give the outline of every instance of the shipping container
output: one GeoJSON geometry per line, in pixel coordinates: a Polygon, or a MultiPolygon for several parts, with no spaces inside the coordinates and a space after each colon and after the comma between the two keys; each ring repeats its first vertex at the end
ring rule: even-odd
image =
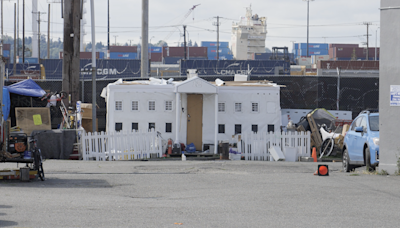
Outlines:
{"type": "Polygon", "coordinates": [[[137,53],[120,52],[111,52],[110,55],[110,59],[137,59],[137,53]]]}
{"type": "MultiPolygon", "coordinates": [[[[228,48],[219,48],[218,51],[218,53],[223,55],[232,54],[231,50],[228,48]]],[[[217,48],[212,48],[208,47],[207,50],[207,56],[216,56],[217,52],[217,48]]]]}
{"type": "MultiPolygon", "coordinates": [[[[308,56],[315,55],[329,55],[329,53],[328,49],[324,50],[320,49],[315,49],[309,48],[308,52],[309,54],[308,56]]],[[[307,56],[307,51],[307,49],[299,49],[299,56],[307,56]]]]}
{"type": "Polygon", "coordinates": [[[162,53],[151,53],[150,55],[149,53],[149,58],[151,61],[152,62],[162,62],[162,53]]]}
{"type": "MultiPolygon", "coordinates": [[[[166,64],[179,64],[179,61],[183,59],[183,57],[163,57],[163,63],[166,64]]],[[[207,60],[207,57],[191,57],[189,58],[187,59],[189,60],[207,60]]]]}
{"type": "Polygon", "coordinates": [[[3,51],[6,50],[10,51],[11,45],[12,44],[3,44],[3,51]]]}
{"type": "MultiPolygon", "coordinates": [[[[80,59],[92,59],[92,52],[80,52],[80,59]]],[[[99,59],[100,57],[100,52],[96,52],[96,59],[99,59]]],[[[62,59],[63,59],[63,52],[60,52],[59,54],[59,58],[62,59]]]]}
{"type": "Polygon", "coordinates": [[[113,52],[122,52],[137,53],[137,48],[139,47],[135,46],[110,46],[110,53],[113,52]]]}
{"type": "MultiPolygon", "coordinates": [[[[202,41],[201,44],[202,47],[214,47],[216,48],[218,43],[215,41],[202,41]]],[[[222,47],[229,48],[229,42],[219,42],[219,47],[222,48],[222,47]]]]}
{"type": "Polygon", "coordinates": [[[330,60],[330,59],[329,55],[315,55],[311,56],[311,63],[313,64],[317,64],[318,61],[325,60],[330,60]]]}
{"type": "MultiPolygon", "coordinates": [[[[273,55],[273,53],[255,53],[254,58],[256,60],[271,60],[271,59],[273,55]]],[[[294,54],[292,53],[288,53],[289,58],[291,62],[294,62],[295,58],[294,59],[294,54]]],[[[278,53],[278,56],[281,57],[285,54],[283,53],[278,53]]]]}
{"type": "MultiPolygon", "coordinates": [[[[352,58],[355,60],[359,59],[360,58],[366,58],[367,53],[367,49],[365,48],[342,48],[334,47],[330,53],[330,58],[352,58]]],[[[374,57],[375,57],[375,48],[369,48],[368,51],[369,51],[368,56],[369,58],[374,57]]],[[[379,56],[380,49],[378,48],[376,49],[377,53],[376,52],[378,58],[379,56]]]]}
{"type": "MultiPolygon", "coordinates": [[[[231,54],[224,55],[220,54],[218,57],[219,57],[219,60],[233,60],[233,55],[231,54]]],[[[216,54],[215,56],[213,55],[209,56],[208,55],[208,60],[217,60],[217,58],[216,54]]]]}
{"type": "Polygon", "coordinates": [[[103,52],[99,52],[99,57],[100,59],[104,59],[105,53],[103,52]]]}
{"type": "Polygon", "coordinates": [[[311,66],[311,57],[301,57],[297,58],[297,65],[307,66],[311,66]]]}
{"type": "Polygon", "coordinates": [[[186,75],[186,69],[198,69],[198,73],[203,76],[208,75],[233,75],[237,74],[252,75],[275,75],[275,68],[279,67],[282,68],[282,74],[286,75],[290,75],[290,64],[285,61],[259,60],[195,60],[188,60],[184,61],[180,61],[180,69],[181,75],[186,75]]]}
{"type": "Polygon", "coordinates": [[[162,53],[162,47],[149,47],[149,54],[150,52],[153,53],[162,53]]]}
{"type": "Polygon", "coordinates": [[[23,62],[23,58],[19,58],[18,61],[18,63],[33,64],[38,64],[38,58],[26,57],[25,58],[25,62],[23,62]]]}
{"type": "Polygon", "coordinates": [[[317,64],[317,68],[320,69],[334,69],[341,68],[341,70],[379,70],[379,61],[319,61],[317,64]]]}
{"type": "MultiPolygon", "coordinates": [[[[5,68],[6,75],[10,76],[9,77],[17,75],[30,75],[34,76],[38,74],[39,73],[40,75],[40,65],[36,63],[31,63],[33,64],[27,63],[23,64],[21,63],[17,63],[16,66],[16,72],[13,72],[13,64],[10,63],[5,65],[6,70],[5,68]]],[[[24,59],[27,60],[27,58],[24,59]]]]}
{"type": "MultiPolygon", "coordinates": [[[[310,48],[308,49],[316,49],[327,50],[329,49],[329,45],[325,43],[309,43],[308,47],[310,48]]],[[[295,49],[307,49],[307,43],[296,43],[295,45],[295,49]]]]}
{"type": "Polygon", "coordinates": [[[3,50],[3,57],[8,58],[10,58],[10,51],[8,50],[3,50]]]}
{"type": "Polygon", "coordinates": [[[329,48],[335,48],[333,47],[344,48],[357,48],[360,46],[357,44],[329,44],[329,48]]]}
{"type": "MultiPolygon", "coordinates": [[[[184,55],[184,47],[163,47],[163,57],[183,57],[184,55]]],[[[190,57],[207,57],[207,47],[187,47],[186,52],[187,56],[190,57]]]]}
{"type": "MultiPolygon", "coordinates": [[[[126,78],[141,77],[141,60],[115,60],[97,59],[96,62],[96,77],[104,79],[111,78],[111,79],[118,78],[126,78]]],[[[46,78],[49,79],[62,79],[62,72],[63,60],[59,59],[44,59],[46,60],[41,60],[41,62],[45,68],[46,78]]],[[[92,67],[91,60],[89,59],[80,59],[80,67],[81,71],[80,78],[87,79],[91,79],[92,75],[91,71],[92,67]]]]}

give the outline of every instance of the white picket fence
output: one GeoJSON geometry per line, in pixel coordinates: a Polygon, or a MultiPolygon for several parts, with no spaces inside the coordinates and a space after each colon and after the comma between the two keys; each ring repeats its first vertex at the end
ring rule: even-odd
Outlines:
{"type": "Polygon", "coordinates": [[[245,156],[245,160],[273,161],[274,160],[269,151],[271,147],[275,146],[279,147],[285,156],[289,156],[289,153],[295,153],[296,158],[301,156],[310,157],[310,152],[311,148],[310,143],[310,132],[268,132],[260,132],[256,133],[252,132],[248,132],[243,134],[242,135],[242,140],[238,148],[241,153],[241,156],[245,156]]]}
{"type": "Polygon", "coordinates": [[[132,160],[137,159],[150,158],[150,154],[156,154],[157,157],[162,157],[162,152],[161,137],[157,137],[157,132],[153,130],[148,132],[114,132],[108,133],[106,132],[82,133],[81,138],[81,142],[82,156],[83,160],[109,161],[118,160],[132,160]]]}

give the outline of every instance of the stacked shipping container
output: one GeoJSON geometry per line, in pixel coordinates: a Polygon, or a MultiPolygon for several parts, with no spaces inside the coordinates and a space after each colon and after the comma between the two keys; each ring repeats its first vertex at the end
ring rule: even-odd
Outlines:
{"type": "Polygon", "coordinates": [[[325,69],[330,70],[328,69],[334,70],[338,68],[342,70],[379,70],[379,61],[319,61],[317,64],[317,68],[320,69],[325,69]]]}
{"type": "MultiPolygon", "coordinates": [[[[309,55],[309,56],[316,55],[328,55],[329,53],[329,45],[324,43],[309,43],[308,47],[309,55]]],[[[294,54],[295,58],[303,57],[307,56],[307,43],[295,43],[293,49],[294,54]]]]}
{"type": "Polygon", "coordinates": [[[233,55],[230,49],[229,48],[229,42],[218,42],[220,43],[207,41],[202,41],[201,44],[202,47],[206,47],[207,49],[207,58],[210,60],[216,60],[217,58],[217,45],[218,47],[218,56],[220,60],[231,60],[233,59],[233,55]]]}
{"type": "MultiPolygon", "coordinates": [[[[163,47],[163,52],[162,50],[163,60],[164,64],[178,64],[179,60],[184,59],[184,55],[185,51],[184,47],[163,47]]],[[[186,47],[186,53],[187,59],[207,59],[207,48],[205,47],[186,47]]]]}

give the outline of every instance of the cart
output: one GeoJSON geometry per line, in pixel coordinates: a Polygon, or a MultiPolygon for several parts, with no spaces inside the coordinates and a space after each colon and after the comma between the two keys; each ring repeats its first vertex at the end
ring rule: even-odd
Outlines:
{"type": "MultiPolygon", "coordinates": [[[[24,163],[26,164],[25,168],[29,168],[29,176],[34,175],[41,179],[44,182],[45,178],[43,167],[41,152],[39,148],[37,148],[36,143],[37,140],[33,136],[29,138],[30,151],[25,150],[28,149],[22,145],[25,143],[21,141],[21,137],[16,136],[11,134],[8,138],[9,145],[13,145],[14,149],[11,154],[10,151],[9,146],[8,151],[4,150],[0,151],[0,162],[5,163],[24,163]]],[[[20,172],[13,170],[8,170],[4,172],[0,172],[1,179],[15,179],[20,176],[22,180],[22,175],[20,172]]],[[[26,136],[26,141],[28,138],[26,136]]]]}

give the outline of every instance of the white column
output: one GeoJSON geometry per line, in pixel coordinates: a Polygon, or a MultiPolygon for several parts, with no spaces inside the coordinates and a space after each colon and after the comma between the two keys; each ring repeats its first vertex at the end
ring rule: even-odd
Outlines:
{"type": "Polygon", "coordinates": [[[175,107],[176,113],[175,128],[176,126],[175,135],[175,143],[178,144],[179,144],[179,132],[180,120],[179,118],[181,110],[181,106],[180,93],[176,92],[176,102],[175,107]]]}
{"type": "Polygon", "coordinates": [[[214,154],[217,154],[218,148],[218,138],[217,140],[218,132],[218,93],[216,93],[215,96],[215,125],[214,123],[215,127],[215,131],[214,144],[214,154]]]}

